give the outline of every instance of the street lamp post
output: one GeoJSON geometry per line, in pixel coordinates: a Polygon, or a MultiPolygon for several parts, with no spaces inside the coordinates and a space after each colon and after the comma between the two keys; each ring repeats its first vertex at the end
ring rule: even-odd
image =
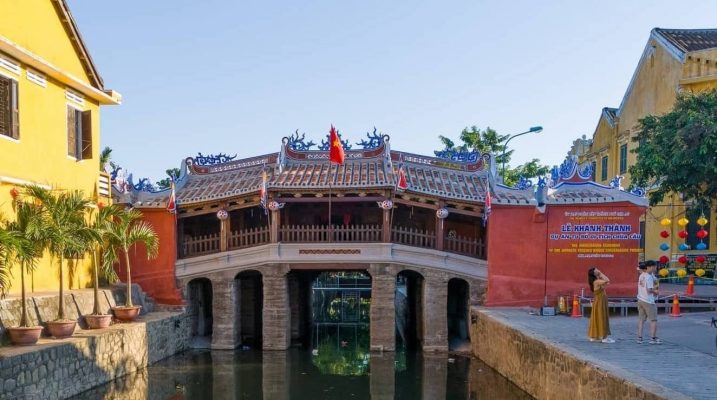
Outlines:
{"type": "Polygon", "coordinates": [[[501,180],[504,181],[505,169],[505,153],[507,148],[507,144],[514,138],[530,133],[539,133],[543,130],[542,126],[537,126],[533,127],[530,127],[528,131],[527,131],[512,135],[508,138],[504,144],[503,151],[501,157],[502,161],[501,176],[501,180]]]}

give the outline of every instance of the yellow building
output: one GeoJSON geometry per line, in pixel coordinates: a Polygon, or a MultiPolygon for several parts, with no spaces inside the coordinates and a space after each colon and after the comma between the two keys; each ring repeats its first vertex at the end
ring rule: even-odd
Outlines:
{"type": "MultiPolygon", "coordinates": [[[[80,189],[89,195],[108,196],[109,184],[107,176],[99,173],[100,131],[99,109],[101,105],[115,105],[121,102],[120,94],[105,88],[64,0],[0,0],[0,212],[7,220],[12,218],[11,189],[33,184],[60,189],[80,189]]],[[[36,291],[57,289],[57,267],[49,264],[49,257],[40,264],[33,275],[30,287],[36,291]]],[[[79,264],[67,273],[69,288],[84,287],[91,281],[86,265],[79,264]]],[[[15,270],[11,293],[19,292],[19,271],[15,270]]]]}
{"type": "MultiPolygon", "coordinates": [[[[638,144],[631,140],[636,136],[640,119],[648,115],[660,115],[672,110],[678,93],[682,91],[696,92],[717,87],[717,29],[691,29],[685,30],[656,28],[652,31],[619,108],[603,108],[591,140],[584,137],[574,141],[570,154],[577,155],[581,163],[592,163],[595,182],[608,185],[616,176],[623,176],[622,187],[630,187],[630,175],[627,169],[636,162],[636,154],[631,152],[638,144]]],[[[691,222],[688,227],[690,238],[694,238],[694,231],[699,229],[694,222],[702,212],[708,219],[708,249],[701,251],[687,250],[686,254],[717,253],[717,241],[715,237],[715,210],[695,210],[685,206],[677,193],[663,203],[648,210],[643,225],[645,259],[657,259],[663,255],[671,256],[673,261],[678,254],[686,253],[678,250],[678,245],[684,241],[676,235],[681,229],[675,222],[666,230],[671,231],[668,239],[660,237],[660,232],[665,229],[658,221],[666,217],[675,221],[686,213],[691,222]],[[664,242],[671,244],[668,251],[660,250],[659,245],[664,242]]],[[[693,247],[696,243],[691,239],[693,247]]]]}

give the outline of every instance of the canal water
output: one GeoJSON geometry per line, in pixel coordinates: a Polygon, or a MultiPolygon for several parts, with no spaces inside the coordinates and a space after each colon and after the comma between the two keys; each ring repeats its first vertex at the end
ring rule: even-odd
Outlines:
{"type": "MultiPolygon", "coordinates": [[[[415,349],[420,348],[417,330],[420,277],[412,275],[399,275],[396,284],[396,352],[370,353],[370,325],[371,281],[366,273],[340,271],[316,273],[307,277],[311,280],[310,293],[307,300],[309,334],[287,351],[258,351],[246,345],[235,351],[194,350],[168,358],[145,369],[79,395],[74,399],[267,399],[315,400],[320,399],[405,399],[409,400],[474,399],[530,399],[528,395],[480,361],[469,357],[445,354],[424,354],[415,349]]],[[[466,301],[448,302],[454,310],[452,341],[468,347],[466,301]]],[[[466,298],[468,291],[453,290],[466,298]]],[[[204,343],[209,343],[209,337],[204,337],[204,343]]]]}
{"type": "Polygon", "coordinates": [[[319,353],[302,349],[284,351],[264,352],[252,350],[222,351],[195,350],[171,357],[140,371],[74,397],[75,400],[104,399],[198,399],[281,399],[304,400],[329,399],[394,399],[427,400],[454,399],[468,400],[477,399],[530,399],[532,398],[479,360],[455,355],[433,355],[401,351],[395,353],[367,354],[359,351],[349,343],[343,348],[340,341],[338,347],[319,349],[319,353]]]}

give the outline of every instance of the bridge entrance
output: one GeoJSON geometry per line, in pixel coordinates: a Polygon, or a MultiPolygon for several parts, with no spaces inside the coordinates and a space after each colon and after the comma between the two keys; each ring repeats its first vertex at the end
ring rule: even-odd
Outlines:
{"type": "Polygon", "coordinates": [[[466,350],[466,347],[470,345],[469,328],[469,285],[465,280],[458,278],[449,279],[448,285],[447,312],[449,350],[466,350]]]}
{"type": "Polygon", "coordinates": [[[396,328],[396,347],[411,350],[420,349],[422,345],[423,331],[422,309],[424,280],[421,274],[413,271],[401,271],[396,278],[395,300],[396,328]]]}
{"type": "Polygon", "coordinates": [[[262,344],[263,304],[263,282],[261,273],[251,270],[239,273],[236,277],[237,303],[238,337],[242,346],[248,346],[254,348],[261,348],[262,344]]]}

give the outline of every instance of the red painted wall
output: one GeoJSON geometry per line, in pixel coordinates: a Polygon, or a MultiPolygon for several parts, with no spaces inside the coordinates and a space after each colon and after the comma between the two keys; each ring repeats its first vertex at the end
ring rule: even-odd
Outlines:
{"type": "MultiPolygon", "coordinates": [[[[175,305],[184,304],[181,292],[176,286],[175,270],[176,254],[176,224],[174,215],[162,209],[142,209],[144,220],[151,224],[159,237],[159,252],[156,258],[148,260],[144,246],[140,245],[130,250],[129,256],[132,270],[132,282],[140,285],[144,291],[158,303],[175,305]]],[[[126,282],[126,270],[122,262],[116,269],[121,281],[126,282]]]]}
{"type": "Polygon", "coordinates": [[[587,279],[588,268],[596,267],[605,273],[612,281],[607,290],[608,296],[636,296],[637,267],[639,251],[639,218],[645,209],[627,202],[607,204],[563,205],[546,205],[545,214],[540,215],[534,207],[524,207],[495,205],[488,224],[488,252],[489,274],[487,306],[542,305],[547,289],[548,305],[555,305],[557,296],[578,293],[583,289],[590,295],[587,279]],[[588,226],[616,226],[629,232],[575,232],[575,225],[588,226]]]}

